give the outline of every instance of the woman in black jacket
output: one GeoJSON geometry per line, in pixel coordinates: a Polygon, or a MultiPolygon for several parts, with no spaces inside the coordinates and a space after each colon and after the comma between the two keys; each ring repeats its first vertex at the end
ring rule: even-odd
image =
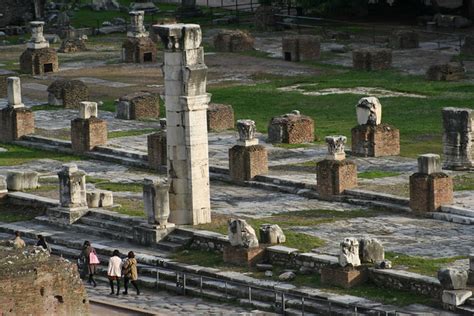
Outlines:
{"type": "Polygon", "coordinates": [[[88,275],[88,283],[91,284],[91,282],[95,288],[97,284],[95,280],[94,281],[94,276],[96,273],[96,264],[91,264],[90,259],[91,252],[92,253],[96,254],[95,250],[91,245],[89,241],[85,241],[83,245],[83,247],[80,256],[84,263],[83,265],[83,269],[87,269],[88,275]]]}

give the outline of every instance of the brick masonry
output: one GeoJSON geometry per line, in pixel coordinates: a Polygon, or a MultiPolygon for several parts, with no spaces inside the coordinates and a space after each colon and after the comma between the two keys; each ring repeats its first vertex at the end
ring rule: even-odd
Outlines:
{"type": "Polygon", "coordinates": [[[107,125],[106,121],[96,118],[92,117],[91,119],[85,119],[77,118],[71,121],[71,139],[72,147],[73,151],[77,153],[81,153],[92,150],[96,146],[107,145],[107,125]]]}
{"type": "Polygon", "coordinates": [[[20,57],[20,72],[35,75],[42,75],[47,72],[56,72],[59,70],[58,57],[55,49],[51,48],[44,48],[40,49],[26,49],[20,57]],[[52,68],[47,69],[49,63],[52,68]]]}
{"type": "Polygon", "coordinates": [[[208,131],[218,132],[235,128],[234,115],[234,111],[231,105],[225,104],[218,104],[210,103],[207,112],[207,121],[208,131]]]}
{"type": "Polygon", "coordinates": [[[155,43],[148,37],[141,37],[139,38],[127,38],[122,45],[122,56],[123,62],[130,63],[143,63],[148,62],[155,63],[157,55],[157,48],[155,43]]]}
{"type": "Polygon", "coordinates": [[[320,56],[320,39],[318,36],[308,35],[293,35],[282,38],[282,50],[283,56],[286,61],[292,61],[296,62],[301,61],[312,61],[319,60],[320,56]]]}
{"type": "Polygon", "coordinates": [[[268,126],[268,141],[272,143],[284,143],[291,144],[310,143],[314,141],[314,122],[312,118],[304,115],[293,115],[288,115],[278,116],[271,119],[268,126]]]}
{"type": "Polygon", "coordinates": [[[368,278],[368,271],[366,267],[362,266],[354,268],[343,268],[338,265],[329,265],[331,266],[326,266],[321,269],[321,284],[326,285],[332,285],[341,287],[346,288],[350,288],[367,282],[368,278]]]}
{"type": "Polygon", "coordinates": [[[7,96],[7,83],[6,79],[12,75],[0,75],[0,98],[6,98],[7,96]]]}
{"type": "Polygon", "coordinates": [[[55,81],[49,86],[47,90],[50,95],[54,96],[55,99],[62,101],[62,105],[66,108],[75,109],[79,109],[80,102],[89,100],[89,90],[87,86],[82,81],[78,80],[59,79],[55,81]]]}
{"type": "Polygon", "coordinates": [[[415,211],[420,212],[430,212],[437,211],[443,205],[453,203],[453,182],[451,177],[443,173],[435,173],[428,175],[426,174],[416,173],[411,175],[409,181],[410,185],[410,208],[415,211]]]}
{"type": "Polygon", "coordinates": [[[355,163],[347,160],[343,160],[339,161],[335,160],[323,160],[317,164],[317,188],[318,192],[322,198],[330,198],[334,195],[342,194],[345,190],[353,188],[357,186],[357,167],[355,163]]]}
{"type": "Polygon", "coordinates": [[[167,166],[167,152],[166,131],[159,131],[159,132],[151,134],[147,136],[148,158],[149,165],[152,169],[159,170],[161,166],[167,166]]]}
{"type": "Polygon", "coordinates": [[[236,145],[229,149],[229,168],[231,179],[239,181],[247,181],[253,179],[256,175],[266,174],[268,171],[268,153],[264,146],[259,145],[249,146],[248,147],[236,145]]]}
{"type": "Polygon", "coordinates": [[[392,52],[390,49],[376,48],[366,48],[352,51],[353,67],[354,69],[361,70],[373,71],[390,69],[392,62],[392,52]]]}
{"type": "Polygon", "coordinates": [[[225,246],[223,252],[223,262],[241,266],[254,266],[259,263],[264,259],[265,249],[264,247],[248,248],[229,246],[225,246]]]}
{"type": "Polygon", "coordinates": [[[370,157],[394,156],[400,154],[400,133],[398,129],[388,124],[381,124],[376,126],[364,125],[359,125],[351,129],[352,139],[352,154],[357,156],[370,157]]]}
{"type": "Polygon", "coordinates": [[[13,141],[18,139],[24,135],[33,134],[35,130],[34,113],[30,109],[26,108],[18,108],[16,109],[8,107],[0,110],[0,141],[7,142],[13,141]]]}

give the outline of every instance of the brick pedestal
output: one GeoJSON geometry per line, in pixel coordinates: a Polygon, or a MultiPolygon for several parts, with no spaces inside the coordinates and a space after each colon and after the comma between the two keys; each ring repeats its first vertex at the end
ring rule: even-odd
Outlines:
{"type": "Polygon", "coordinates": [[[90,117],[92,118],[86,119],[77,118],[71,121],[71,138],[72,148],[75,153],[80,153],[92,150],[96,146],[107,145],[107,125],[106,121],[94,117],[90,117]]]}
{"type": "Polygon", "coordinates": [[[353,188],[357,186],[357,167],[355,163],[347,160],[323,160],[317,164],[317,189],[321,197],[325,198],[329,198],[334,195],[338,195],[343,193],[347,189],[353,188]]]}
{"type": "Polygon", "coordinates": [[[265,174],[268,172],[268,156],[267,151],[264,146],[259,145],[247,146],[242,146],[236,145],[229,149],[229,163],[230,175],[233,180],[242,181],[248,181],[258,175],[265,174]]]}
{"type": "Polygon", "coordinates": [[[156,44],[148,37],[141,37],[139,38],[127,38],[122,45],[122,58],[123,62],[128,63],[156,63],[157,49],[156,44]]]}
{"type": "Polygon", "coordinates": [[[349,288],[365,283],[368,279],[368,271],[366,267],[362,266],[354,268],[343,268],[338,265],[332,265],[330,266],[326,266],[321,269],[321,284],[326,285],[332,285],[341,287],[345,288],[349,288]]]}
{"type": "Polygon", "coordinates": [[[453,182],[451,177],[443,173],[433,173],[429,175],[420,173],[416,173],[410,176],[410,208],[415,211],[420,212],[430,212],[437,211],[441,205],[450,204],[453,202],[453,182]]]}
{"type": "Polygon", "coordinates": [[[229,246],[225,246],[223,250],[223,259],[225,263],[228,263],[242,266],[246,266],[250,267],[255,265],[263,260],[265,249],[264,247],[248,248],[229,246]]]}
{"type": "Polygon", "coordinates": [[[364,48],[362,49],[354,50],[352,53],[353,64],[353,68],[359,70],[375,71],[382,70],[390,69],[392,62],[392,52],[390,49],[378,48],[364,48]]]}
{"type": "Polygon", "coordinates": [[[314,122],[312,118],[304,115],[292,115],[291,114],[271,118],[268,127],[268,141],[272,143],[285,143],[289,144],[310,143],[314,141],[314,122]]]}
{"type": "Polygon", "coordinates": [[[21,72],[34,75],[42,75],[49,72],[57,72],[59,69],[58,62],[58,58],[55,48],[49,48],[35,49],[31,49],[29,48],[24,51],[20,57],[20,68],[21,72]]]}
{"type": "Polygon", "coordinates": [[[207,123],[208,131],[220,132],[229,129],[233,129],[235,125],[234,120],[234,113],[233,109],[231,105],[223,104],[210,104],[207,110],[207,123]]]}
{"type": "Polygon", "coordinates": [[[352,138],[352,154],[357,156],[370,157],[395,156],[400,154],[400,135],[399,130],[387,124],[382,124],[375,126],[363,124],[365,125],[358,125],[351,130],[352,138]]]}
{"type": "Polygon", "coordinates": [[[30,109],[24,108],[14,108],[8,107],[0,110],[0,141],[4,142],[8,142],[16,140],[25,135],[33,134],[35,130],[34,113],[30,109]]]}
{"type": "Polygon", "coordinates": [[[167,166],[167,151],[166,132],[162,131],[148,135],[147,139],[148,151],[148,158],[149,166],[155,170],[159,170],[163,166],[167,166]]]}

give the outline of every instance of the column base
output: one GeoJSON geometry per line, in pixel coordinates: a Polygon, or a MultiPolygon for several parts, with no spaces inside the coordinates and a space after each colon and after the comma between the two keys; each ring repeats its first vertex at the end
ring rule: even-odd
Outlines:
{"type": "Polygon", "coordinates": [[[97,146],[107,145],[107,125],[106,121],[93,117],[89,119],[84,119],[78,118],[71,121],[71,138],[72,150],[77,153],[81,153],[89,151],[93,149],[97,146]]]}
{"type": "Polygon", "coordinates": [[[25,135],[33,134],[35,130],[34,113],[29,109],[24,107],[20,108],[14,108],[8,107],[0,110],[0,141],[5,142],[10,142],[18,139],[25,135]]]}
{"type": "Polygon", "coordinates": [[[263,260],[264,255],[265,251],[265,248],[261,246],[253,248],[248,248],[229,246],[225,246],[223,250],[223,259],[225,263],[228,263],[241,266],[246,266],[250,267],[255,265],[263,260]]]}
{"type": "Polygon", "coordinates": [[[353,188],[357,186],[357,165],[353,162],[346,160],[323,160],[317,164],[317,190],[321,198],[330,198],[335,195],[340,195],[347,189],[353,188]]]}
{"type": "Polygon", "coordinates": [[[453,182],[451,177],[443,173],[435,173],[428,175],[426,174],[416,173],[410,176],[409,184],[410,188],[410,208],[417,212],[433,212],[438,210],[443,205],[449,204],[453,203],[453,182]]]}
{"type": "Polygon", "coordinates": [[[351,129],[352,139],[352,154],[356,156],[371,157],[395,156],[400,154],[400,135],[399,130],[387,124],[382,124],[375,126],[365,125],[359,125],[351,129]]]}
{"type": "Polygon", "coordinates": [[[242,146],[236,145],[229,149],[229,165],[230,175],[233,180],[240,181],[247,181],[253,179],[255,176],[268,173],[268,153],[264,146],[260,145],[247,146],[242,146]]]}
{"type": "Polygon", "coordinates": [[[326,266],[321,269],[321,283],[325,285],[332,285],[341,287],[346,288],[351,288],[358,285],[365,283],[368,279],[368,272],[367,268],[363,266],[352,268],[344,268],[337,265],[333,265],[329,266],[326,266]]]}

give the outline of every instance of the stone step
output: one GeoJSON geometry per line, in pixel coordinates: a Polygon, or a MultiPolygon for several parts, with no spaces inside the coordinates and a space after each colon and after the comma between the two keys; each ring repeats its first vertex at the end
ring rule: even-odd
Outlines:
{"type": "Polygon", "coordinates": [[[465,305],[474,306],[474,297],[472,297],[468,299],[467,300],[465,303],[465,305]]]}
{"type": "Polygon", "coordinates": [[[24,147],[37,149],[46,151],[59,152],[69,154],[73,154],[72,149],[67,147],[58,146],[46,143],[37,143],[33,141],[27,141],[22,140],[18,141],[14,141],[13,143],[24,147]]]}
{"type": "Polygon", "coordinates": [[[262,310],[268,311],[275,312],[275,308],[274,304],[262,302],[254,300],[250,301],[247,299],[240,299],[239,301],[239,305],[245,306],[249,306],[262,310]]]}
{"type": "Polygon", "coordinates": [[[369,207],[374,207],[392,210],[392,211],[403,212],[411,212],[411,210],[409,207],[397,204],[373,200],[364,200],[352,198],[345,198],[344,201],[351,204],[369,207]]]}
{"type": "Polygon", "coordinates": [[[181,244],[180,244],[173,242],[161,240],[157,243],[156,248],[164,250],[170,252],[176,252],[181,250],[185,247],[181,244]]]}
{"type": "Polygon", "coordinates": [[[409,207],[409,200],[410,199],[394,195],[363,190],[357,189],[344,190],[344,194],[354,197],[360,200],[365,200],[385,202],[391,204],[406,206],[409,207]]]}
{"type": "Polygon", "coordinates": [[[110,155],[119,156],[140,160],[147,161],[148,159],[147,155],[139,151],[120,149],[118,149],[110,147],[101,146],[97,146],[94,148],[94,152],[102,153],[110,155]]]}
{"type": "Polygon", "coordinates": [[[301,190],[298,188],[270,183],[254,181],[247,181],[246,180],[245,185],[253,187],[267,190],[272,191],[280,192],[284,193],[297,194],[297,192],[301,190]]]}
{"type": "Polygon", "coordinates": [[[44,144],[53,146],[71,148],[71,142],[69,141],[57,139],[50,138],[41,136],[31,135],[26,135],[21,138],[22,141],[26,141],[31,142],[37,144],[44,144]]]}
{"type": "Polygon", "coordinates": [[[470,225],[474,225],[474,217],[468,217],[454,214],[438,212],[432,212],[431,215],[433,219],[441,220],[460,224],[470,225]]]}
{"type": "Polygon", "coordinates": [[[441,212],[446,213],[447,213],[468,217],[474,218],[474,210],[469,209],[460,207],[458,206],[447,205],[441,207],[441,212]]]}
{"type": "Polygon", "coordinates": [[[140,217],[136,216],[131,216],[115,212],[102,209],[91,209],[87,215],[88,217],[100,220],[104,220],[117,222],[121,223],[125,225],[136,225],[145,224],[146,222],[145,218],[140,217]]]}
{"type": "Polygon", "coordinates": [[[459,306],[458,306],[455,311],[461,315],[466,315],[473,316],[474,314],[474,306],[465,305],[459,306]]]}
{"type": "Polygon", "coordinates": [[[144,168],[149,169],[148,162],[146,161],[132,158],[115,155],[102,153],[98,152],[89,152],[85,155],[94,159],[101,160],[109,162],[117,163],[123,165],[134,167],[144,168]]]}
{"type": "Polygon", "coordinates": [[[133,226],[131,225],[126,225],[113,221],[102,219],[97,219],[93,217],[90,217],[86,215],[86,216],[81,217],[78,221],[74,223],[74,225],[78,224],[82,224],[91,227],[96,227],[106,229],[110,231],[114,231],[128,234],[129,236],[133,236],[133,226]]]}
{"type": "Polygon", "coordinates": [[[166,236],[165,241],[173,242],[174,243],[184,246],[186,246],[192,242],[193,236],[187,236],[178,234],[180,233],[175,233],[176,230],[166,236]]]}

